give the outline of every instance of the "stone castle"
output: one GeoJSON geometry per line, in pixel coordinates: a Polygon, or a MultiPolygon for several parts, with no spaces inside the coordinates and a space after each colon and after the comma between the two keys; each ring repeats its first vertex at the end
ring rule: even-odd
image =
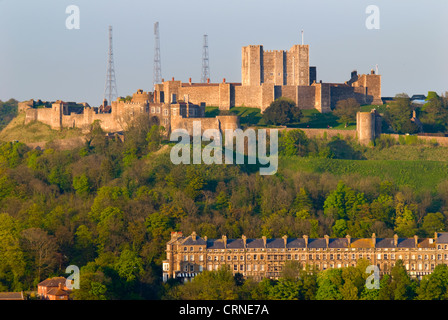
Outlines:
{"type": "Polygon", "coordinates": [[[304,268],[309,266],[319,271],[334,268],[356,266],[360,259],[366,259],[373,265],[378,267],[380,275],[388,274],[398,260],[402,260],[407,271],[411,277],[418,278],[431,273],[437,264],[448,264],[448,232],[434,233],[434,238],[420,238],[416,236],[409,238],[401,238],[396,235],[390,238],[377,238],[375,234],[368,238],[352,238],[348,235],[343,238],[310,238],[306,235],[300,238],[290,238],[286,237],[271,239],[265,237],[254,239],[243,237],[239,239],[229,239],[225,236],[219,239],[209,239],[205,237],[200,237],[194,232],[188,236],[183,236],[181,232],[173,232],[166,246],[166,258],[163,262],[163,281],[173,278],[187,282],[203,271],[209,271],[218,270],[224,265],[229,267],[233,274],[241,273],[244,277],[259,280],[264,278],[277,279],[282,276],[283,269],[288,262],[297,262],[304,268]]]}
{"type": "Polygon", "coordinates": [[[377,75],[373,70],[368,74],[358,75],[357,71],[353,71],[349,80],[343,83],[329,83],[317,82],[317,68],[309,65],[309,45],[295,45],[288,51],[279,50],[269,51],[264,51],[262,45],[251,45],[242,48],[242,83],[228,83],[225,79],[220,83],[192,83],[190,78],[188,83],[173,80],[164,82],[156,85],[154,91],[154,101],[160,103],[169,102],[173,95],[180,97],[188,95],[193,103],[203,103],[207,106],[218,106],[222,110],[227,110],[235,106],[242,106],[260,108],[262,112],[269,106],[271,102],[280,97],[286,97],[294,100],[297,106],[302,109],[316,109],[321,112],[330,112],[339,100],[354,98],[361,104],[383,104],[381,98],[381,75],[377,75]]]}
{"type": "Polygon", "coordinates": [[[321,112],[329,112],[340,99],[355,98],[361,104],[381,104],[381,77],[372,70],[370,74],[359,75],[354,70],[349,80],[343,83],[329,83],[317,82],[317,68],[309,65],[309,45],[295,45],[288,51],[278,50],[265,52],[262,45],[250,45],[242,48],[242,83],[228,83],[225,79],[220,83],[192,83],[191,77],[187,83],[173,79],[155,85],[153,92],[136,91],[130,101],[120,98],[111,102],[104,100],[101,107],[92,107],[85,103],[66,102],[59,100],[53,103],[32,100],[19,103],[19,112],[25,112],[25,123],[40,121],[47,124],[53,129],[70,128],[80,128],[87,131],[94,121],[98,121],[105,132],[117,132],[125,130],[130,121],[142,115],[165,127],[167,135],[176,128],[183,128],[190,132],[192,131],[192,122],[196,119],[201,118],[202,129],[235,129],[239,127],[239,119],[235,116],[217,116],[213,118],[205,118],[205,106],[216,106],[223,111],[235,106],[242,106],[260,108],[263,112],[276,98],[285,97],[293,99],[298,107],[304,109],[316,109],[321,112]]]}
{"type": "Polygon", "coordinates": [[[132,97],[131,101],[126,101],[120,98],[108,105],[106,99],[99,108],[92,108],[86,103],[79,104],[72,102],[57,101],[51,103],[31,100],[19,103],[18,111],[25,113],[25,124],[35,121],[39,121],[49,125],[52,129],[71,128],[79,128],[88,133],[92,123],[98,120],[104,132],[123,132],[133,120],[140,116],[146,117],[154,123],[163,126],[168,134],[176,128],[185,129],[192,135],[193,121],[200,119],[202,131],[208,129],[217,129],[221,131],[228,129],[239,129],[239,120],[237,116],[230,115],[218,116],[211,118],[205,118],[205,104],[197,105],[187,101],[176,101],[172,99],[170,103],[153,103],[152,94],[139,89],[132,97]]]}

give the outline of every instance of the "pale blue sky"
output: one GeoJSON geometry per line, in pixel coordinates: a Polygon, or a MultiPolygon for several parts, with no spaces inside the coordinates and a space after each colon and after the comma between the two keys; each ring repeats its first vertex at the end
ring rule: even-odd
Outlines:
{"type": "Polygon", "coordinates": [[[224,78],[233,82],[241,82],[241,47],[250,44],[262,44],[266,50],[287,49],[300,42],[300,29],[305,30],[305,43],[310,45],[310,65],[317,66],[318,79],[327,82],[343,82],[348,80],[351,71],[356,68],[359,73],[367,73],[378,64],[383,81],[383,97],[405,92],[409,94],[424,93],[431,89],[440,93],[448,90],[448,29],[446,19],[448,15],[448,1],[440,0],[417,1],[413,0],[328,0],[310,1],[288,0],[187,0],[142,1],[104,0],[0,0],[0,99],[5,100],[12,97],[20,100],[33,99],[77,101],[97,106],[101,103],[104,90],[108,41],[108,26],[112,24],[114,32],[114,53],[118,92],[123,97],[139,89],[152,90],[154,41],[153,26],[156,21],[160,23],[162,74],[165,79],[175,78],[186,82],[190,76],[194,82],[200,82],[203,34],[208,33],[211,81],[218,82],[224,78]],[[66,7],[73,4],[80,7],[80,30],[69,30],[65,28],[66,7]],[[365,27],[366,7],[372,4],[380,8],[380,30],[369,30],[365,27]]]}

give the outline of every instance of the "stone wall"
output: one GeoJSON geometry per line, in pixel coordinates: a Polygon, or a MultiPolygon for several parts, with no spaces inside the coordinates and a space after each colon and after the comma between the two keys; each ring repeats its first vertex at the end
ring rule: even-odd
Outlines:
{"type": "Polygon", "coordinates": [[[260,108],[261,102],[261,97],[262,87],[260,86],[235,86],[235,106],[244,106],[249,107],[260,108]]]}
{"type": "Polygon", "coordinates": [[[297,89],[298,90],[297,97],[298,97],[297,102],[297,106],[301,109],[313,109],[317,106],[315,106],[316,100],[315,95],[316,97],[316,86],[298,86],[297,89]]]}
{"type": "Polygon", "coordinates": [[[201,135],[205,130],[212,129],[218,129],[222,134],[224,130],[229,129],[234,130],[239,128],[239,120],[238,116],[230,116],[218,116],[214,118],[186,118],[180,117],[172,118],[171,125],[172,131],[179,129],[183,129],[187,131],[190,136],[193,136],[193,122],[199,122],[201,127],[201,135]]]}

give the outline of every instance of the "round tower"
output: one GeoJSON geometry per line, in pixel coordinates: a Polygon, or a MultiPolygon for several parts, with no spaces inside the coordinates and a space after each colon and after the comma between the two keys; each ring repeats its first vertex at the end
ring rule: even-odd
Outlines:
{"type": "Polygon", "coordinates": [[[357,115],[357,122],[356,120],[357,126],[357,133],[358,141],[362,144],[366,145],[374,141],[376,135],[375,130],[376,132],[376,127],[375,123],[376,118],[376,114],[372,112],[358,112],[357,115]]]}

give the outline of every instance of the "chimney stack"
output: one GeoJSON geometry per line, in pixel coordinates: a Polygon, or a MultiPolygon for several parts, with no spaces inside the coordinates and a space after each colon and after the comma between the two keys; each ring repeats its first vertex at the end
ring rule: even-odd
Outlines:
{"type": "Polygon", "coordinates": [[[224,248],[227,248],[227,238],[224,234],[222,237],[222,239],[224,244],[224,248]]]}
{"type": "Polygon", "coordinates": [[[326,242],[326,246],[328,249],[329,243],[329,236],[327,235],[324,236],[326,242]]]}
{"type": "Polygon", "coordinates": [[[309,239],[308,235],[303,235],[303,237],[305,241],[305,248],[309,247],[308,246],[308,239],[309,239]]]}
{"type": "Polygon", "coordinates": [[[372,242],[374,249],[376,246],[376,236],[374,232],[372,235],[372,242]]]}

